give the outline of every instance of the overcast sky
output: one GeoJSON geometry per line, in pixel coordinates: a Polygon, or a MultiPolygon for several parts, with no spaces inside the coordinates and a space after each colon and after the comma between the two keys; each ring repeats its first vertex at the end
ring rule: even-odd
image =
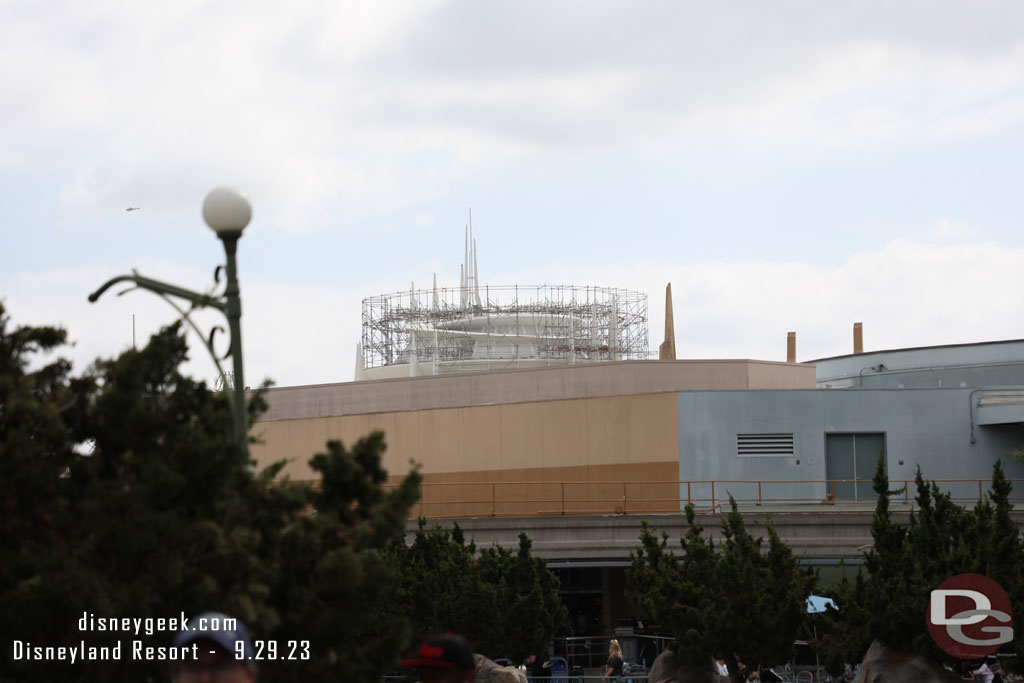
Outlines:
{"type": "MultiPolygon", "coordinates": [[[[77,343],[68,353],[79,368],[130,347],[134,314],[139,341],[176,317],[164,302],[142,291],[89,304],[85,296],[108,278],[136,267],[145,275],[204,290],[224,255],[199,215],[202,199],[215,185],[236,185],[251,199],[255,215],[239,246],[247,384],[271,377],[281,386],[351,380],[363,297],[429,284],[435,271],[442,285],[456,285],[471,206],[483,284],[605,284],[648,293],[652,350],[662,341],[664,284],[673,282],[678,357],[785,359],[786,332],[797,330],[799,360],[851,352],[853,321],[863,321],[866,349],[1024,338],[1024,5],[1018,2],[478,2],[202,3],[0,1],[0,206],[3,212],[0,294],[14,323],[61,323],[77,343]]],[[[211,380],[213,365],[194,342],[189,372],[211,380]]]]}

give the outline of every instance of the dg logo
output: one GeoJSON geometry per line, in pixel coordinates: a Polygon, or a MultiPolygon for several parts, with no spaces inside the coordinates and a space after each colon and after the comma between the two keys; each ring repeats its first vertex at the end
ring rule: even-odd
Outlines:
{"type": "Polygon", "coordinates": [[[928,629],[936,644],[950,655],[963,659],[978,659],[995,652],[1000,646],[1013,640],[1012,607],[1009,597],[999,584],[981,574],[959,574],[945,581],[936,589],[931,592],[926,617],[928,629]]]}

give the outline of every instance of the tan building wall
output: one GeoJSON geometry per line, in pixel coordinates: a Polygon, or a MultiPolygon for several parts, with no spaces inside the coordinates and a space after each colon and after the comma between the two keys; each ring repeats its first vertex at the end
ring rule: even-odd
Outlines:
{"type": "Polygon", "coordinates": [[[395,477],[408,473],[411,460],[420,463],[424,479],[422,512],[428,516],[590,512],[616,509],[625,493],[628,500],[673,500],[673,510],[677,487],[665,483],[678,480],[678,437],[675,393],[665,393],[371,414],[269,421],[256,424],[252,431],[262,442],[251,449],[261,466],[283,458],[294,458],[284,472],[294,479],[313,479],[307,463],[312,454],[323,451],[327,439],[338,439],[349,445],[376,428],[384,432],[387,445],[383,466],[395,477]],[[650,482],[628,486],[624,492],[620,482],[650,482]],[[603,486],[592,482],[616,482],[603,486]]]}

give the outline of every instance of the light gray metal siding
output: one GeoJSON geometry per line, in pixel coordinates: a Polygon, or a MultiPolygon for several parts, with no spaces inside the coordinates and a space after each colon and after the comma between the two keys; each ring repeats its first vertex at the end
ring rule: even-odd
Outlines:
{"type": "Polygon", "coordinates": [[[1024,340],[879,351],[810,361],[816,365],[818,386],[840,388],[853,386],[898,388],[902,384],[905,388],[924,387],[972,387],[1017,385],[1024,384],[1024,340]]]}
{"type": "MultiPolygon", "coordinates": [[[[1002,458],[1008,476],[1024,478],[1024,467],[1006,458],[1006,451],[1024,444],[1024,432],[1019,425],[974,426],[974,444],[971,440],[975,406],[983,392],[966,389],[844,390],[678,391],[679,473],[680,481],[709,480],[794,480],[790,483],[771,485],[770,497],[826,498],[825,435],[831,433],[865,432],[885,434],[889,478],[912,481],[917,464],[927,479],[989,479],[995,459],[1002,458]],[[794,453],[790,456],[749,458],[737,455],[737,435],[744,433],[793,433],[794,453]]],[[[716,484],[715,498],[727,497],[723,488],[738,498],[757,499],[756,483],[716,484]]],[[[691,497],[709,498],[710,484],[690,485],[691,497]]],[[[963,484],[958,495],[970,495],[963,484]]]]}

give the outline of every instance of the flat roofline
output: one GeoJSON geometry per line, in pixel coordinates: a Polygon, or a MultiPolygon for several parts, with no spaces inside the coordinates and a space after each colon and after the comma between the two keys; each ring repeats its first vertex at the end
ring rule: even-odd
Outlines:
{"type": "Polygon", "coordinates": [[[799,363],[791,363],[780,361],[736,358],[738,359],[690,359],[660,360],[656,359],[586,362],[546,367],[516,368],[447,373],[435,375],[423,375],[412,377],[396,377],[297,385],[275,386],[268,389],[268,393],[286,390],[348,386],[367,386],[400,382],[437,380],[456,377],[479,376],[494,376],[506,374],[518,374],[534,372],[549,372],[573,370],[585,370],[591,368],[603,368],[624,365],[666,364],[685,365],[691,364],[696,365],[730,364],[739,363],[797,367],[809,365],[813,362],[799,363]]]}
{"type": "Polygon", "coordinates": [[[824,361],[828,361],[882,353],[892,353],[904,351],[916,351],[934,349],[962,348],[998,344],[1017,344],[1024,343],[1024,339],[1015,339],[1011,340],[998,340],[978,342],[910,347],[865,351],[861,353],[840,355],[815,359],[801,362],[801,365],[809,365],[824,361]]]}

